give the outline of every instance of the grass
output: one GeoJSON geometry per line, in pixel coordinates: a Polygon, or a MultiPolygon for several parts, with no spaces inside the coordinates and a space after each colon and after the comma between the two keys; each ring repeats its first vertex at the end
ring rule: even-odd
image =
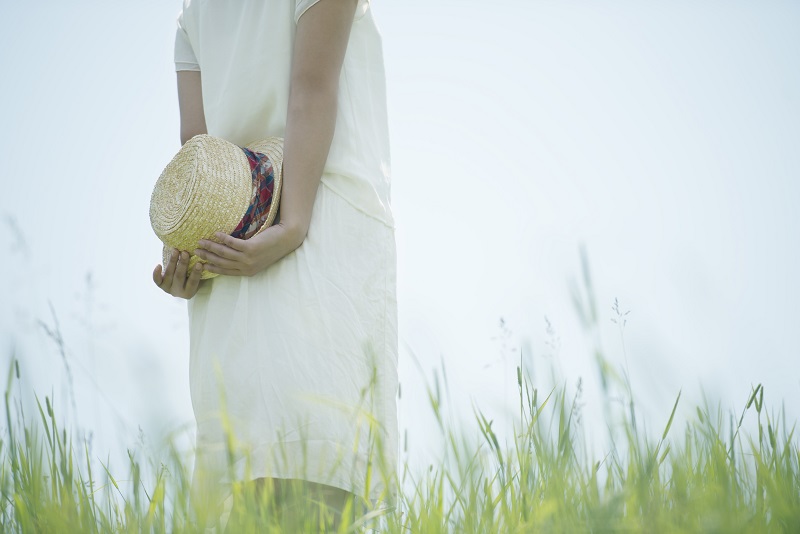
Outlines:
{"type": "MultiPolygon", "coordinates": [[[[576,420],[576,404],[563,387],[540,393],[518,367],[517,384],[522,410],[512,447],[503,447],[484,414],[476,407],[474,421],[484,440],[476,447],[443,420],[437,390],[429,390],[431,406],[447,439],[448,454],[456,460],[433,467],[404,494],[398,485],[399,503],[393,511],[373,510],[359,525],[341,521],[338,532],[361,531],[372,528],[385,532],[474,532],[800,532],[800,452],[794,430],[767,413],[762,386],[754,386],[739,417],[726,429],[721,412],[698,406],[695,418],[680,431],[671,427],[681,394],[660,437],[650,441],[635,429],[630,414],[622,418],[623,437],[602,459],[587,459],[576,420]],[[745,435],[741,428],[745,417],[755,417],[758,435],[745,435]]],[[[6,433],[0,445],[0,489],[3,505],[0,509],[0,529],[4,532],[200,532],[197,519],[204,512],[195,508],[186,461],[176,452],[143,466],[129,450],[129,472],[122,482],[104,462],[93,461],[85,444],[76,444],[66,429],[60,428],[49,397],[37,402],[37,413],[29,417],[12,397],[20,365],[14,361],[5,392],[6,433]],[[145,471],[153,474],[148,480],[141,475],[145,471]]],[[[239,532],[320,532],[327,516],[313,513],[313,503],[294,517],[299,523],[277,513],[280,506],[268,491],[257,496],[245,486],[236,486],[239,532]]],[[[402,484],[411,475],[405,467],[402,484]]]]}

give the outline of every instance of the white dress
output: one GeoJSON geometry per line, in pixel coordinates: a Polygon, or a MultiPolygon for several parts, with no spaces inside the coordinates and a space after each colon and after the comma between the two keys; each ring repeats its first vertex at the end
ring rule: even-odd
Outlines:
{"type": "MultiPolygon", "coordinates": [[[[390,168],[385,81],[381,38],[367,0],[359,0],[340,80],[337,121],[332,146],[318,190],[306,239],[299,248],[254,277],[220,276],[205,282],[188,304],[190,323],[190,387],[198,430],[194,482],[208,472],[220,483],[261,477],[298,478],[346,489],[382,505],[396,500],[392,484],[384,485],[385,476],[396,477],[397,449],[397,329],[395,229],[390,206],[390,168]],[[230,458],[224,428],[229,428],[235,439],[230,458]],[[380,438],[382,454],[369,453],[380,438]]],[[[200,70],[207,131],[241,146],[267,136],[283,136],[286,121],[291,56],[297,20],[319,0],[185,0],[178,18],[175,52],[176,70],[200,70]]]]}

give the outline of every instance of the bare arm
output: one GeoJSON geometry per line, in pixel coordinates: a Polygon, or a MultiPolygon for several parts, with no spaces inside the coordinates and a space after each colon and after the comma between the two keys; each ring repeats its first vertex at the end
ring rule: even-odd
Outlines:
{"type": "Polygon", "coordinates": [[[180,113],[180,129],[181,145],[196,135],[207,133],[207,130],[204,113],[202,96],[201,71],[177,71],[177,78],[178,94],[180,113]]]}
{"type": "Polygon", "coordinates": [[[284,182],[281,203],[281,218],[304,237],[308,229],[315,197],[329,152],[334,132],[337,111],[338,85],[356,6],[356,0],[320,0],[301,16],[297,25],[291,71],[291,80],[284,148],[284,182]]]}
{"type": "Polygon", "coordinates": [[[279,222],[248,240],[240,240],[222,233],[215,234],[222,243],[201,240],[195,254],[207,261],[203,268],[218,274],[250,276],[263,270],[300,246],[307,235],[314,203],[334,133],[338,98],[338,84],[357,4],[356,0],[320,0],[302,15],[297,24],[291,70],[290,91],[284,140],[283,181],[279,222]]]}

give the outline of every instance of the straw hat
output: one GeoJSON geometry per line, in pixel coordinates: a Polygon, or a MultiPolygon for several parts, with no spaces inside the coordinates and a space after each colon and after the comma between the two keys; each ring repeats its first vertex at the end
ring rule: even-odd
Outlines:
{"type": "MultiPolygon", "coordinates": [[[[167,265],[173,249],[193,251],[201,239],[217,241],[214,232],[232,234],[242,220],[257,192],[257,188],[248,158],[241,147],[223,139],[201,133],[188,140],[165,168],[156,183],[151,196],[150,217],[152,228],[163,243],[163,265],[167,265]]],[[[273,167],[273,191],[266,218],[254,235],[272,225],[278,210],[282,180],[282,158],[283,138],[270,137],[247,145],[247,149],[267,156],[273,167]]],[[[205,261],[191,254],[188,269],[192,269],[197,261],[205,261]]],[[[214,277],[215,273],[203,271],[202,279],[214,277]]]]}

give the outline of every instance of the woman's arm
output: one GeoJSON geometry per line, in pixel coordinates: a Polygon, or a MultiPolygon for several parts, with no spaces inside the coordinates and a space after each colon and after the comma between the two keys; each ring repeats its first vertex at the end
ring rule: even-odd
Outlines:
{"type": "Polygon", "coordinates": [[[315,197],[329,152],[334,132],[337,110],[339,80],[356,7],[356,0],[319,0],[298,19],[291,70],[291,80],[284,148],[284,182],[281,203],[281,219],[304,238],[308,229],[315,197]]]}
{"type": "Polygon", "coordinates": [[[357,4],[356,0],[320,0],[302,14],[297,24],[291,70],[290,92],[284,141],[283,182],[280,204],[280,221],[248,240],[240,240],[222,233],[215,234],[222,244],[201,240],[195,253],[208,262],[204,266],[208,271],[221,274],[251,276],[263,270],[300,246],[308,231],[312,210],[333,137],[337,112],[338,84],[357,4]]]}
{"type": "Polygon", "coordinates": [[[178,96],[180,112],[180,129],[181,145],[196,135],[208,133],[205,120],[202,96],[201,71],[177,71],[178,96]]]}

